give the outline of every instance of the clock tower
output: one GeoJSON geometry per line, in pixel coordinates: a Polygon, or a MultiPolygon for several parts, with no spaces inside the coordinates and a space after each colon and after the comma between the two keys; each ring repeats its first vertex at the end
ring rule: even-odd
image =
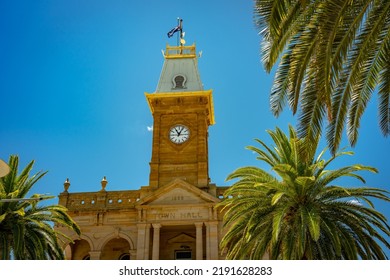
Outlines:
{"type": "Polygon", "coordinates": [[[204,90],[199,74],[195,44],[191,46],[167,46],[164,55],[165,60],[156,91],[152,93],[145,93],[151,111],[154,119],[152,153],[150,165],[150,171],[149,186],[153,188],[159,188],[176,179],[180,179],[192,185],[205,190],[209,188],[208,143],[208,127],[214,124],[214,116],[212,96],[212,90],[204,90]]]}
{"type": "Polygon", "coordinates": [[[224,193],[227,188],[210,183],[209,174],[208,141],[208,129],[214,122],[212,91],[203,89],[198,69],[198,59],[195,46],[167,46],[164,55],[164,64],[156,90],[152,93],[145,93],[147,101],[153,117],[153,139],[150,166],[149,185],[136,190],[109,191],[108,180],[104,176],[101,182],[101,189],[95,192],[69,193],[70,182],[67,178],[64,184],[64,190],[59,197],[59,203],[67,208],[69,213],[81,228],[82,236],[77,236],[65,228],[59,229],[65,234],[69,233],[74,242],[64,241],[64,247],[67,259],[107,259],[168,260],[216,260],[225,258],[225,253],[220,251],[219,244],[224,234],[222,210],[216,206],[224,197],[224,193]]]}

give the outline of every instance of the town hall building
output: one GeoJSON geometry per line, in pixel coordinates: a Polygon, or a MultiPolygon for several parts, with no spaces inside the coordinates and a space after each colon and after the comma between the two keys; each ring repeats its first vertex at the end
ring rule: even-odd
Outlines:
{"type": "Polygon", "coordinates": [[[64,228],[58,228],[71,238],[73,242],[66,241],[65,250],[67,259],[115,260],[119,259],[142,260],[173,260],[177,259],[200,260],[211,260],[224,259],[224,254],[219,248],[219,244],[224,234],[221,209],[215,207],[221,200],[226,187],[219,187],[211,183],[209,174],[208,139],[208,128],[215,123],[212,90],[204,90],[198,69],[198,58],[195,46],[167,46],[164,55],[164,64],[155,93],[144,93],[154,120],[150,168],[149,185],[136,190],[110,191],[105,189],[109,181],[104,177],[101,182],[101,189],[94,192],[70,192],[70,183],[67,179],[64,184],[64,190],[59,196],[59,204],[67,207],[70,215],[81,228],[80,236],[64,228]]]}

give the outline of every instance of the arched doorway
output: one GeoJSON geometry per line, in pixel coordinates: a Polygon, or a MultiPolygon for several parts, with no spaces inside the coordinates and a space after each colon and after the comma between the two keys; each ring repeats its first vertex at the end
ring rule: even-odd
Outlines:
{"type": "Polygon", "coordinates": [[[75,240],[73,244],[69,244],[65,250],[67,251],[70,247],[71,257],[70,259],[75,260],[89,260],[90,258],[89,253],[91,250],[90,246],[87,240],[82,239],[80,240],[75,240]]]}
{"type": "Polygon", "coordinates": [[[101,256],[100,259],[103,260],[129,260],[130,258],[130,245],[126,239],[122,238],[114,238],[107,242],[103,248],[101,252],[101,256]]]}

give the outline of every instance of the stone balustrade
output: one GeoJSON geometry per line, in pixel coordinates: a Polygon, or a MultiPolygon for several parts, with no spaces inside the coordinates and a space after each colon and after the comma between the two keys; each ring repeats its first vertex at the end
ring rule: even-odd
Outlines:
{"type": "Polygon", "coordinates": [[[216,190],[216,197],[222,200],[223,199],[226,197],[224,195],[225,191],[230,187],[217,187],[216,190]]]}
{"type": "Polygon", "coordinates": [[[70,193],[64,192],[59,195],[59,204],[67,207],[71,211],[89,210],[98,209],[114,209],[129,208],[134,207],[134,205],[140,198],[140,190],[129,190],[127,191],[115,191],[93,192],[74,193],[70,193]]]}
{"type": "MultiPolygon", "coordinates": [[[[144,189],[136,190],[112,191],[106,191],[107,182],[106,177],[103,177],[101,184],[101,190],[94,192],[86,192],[72,193],[68,192],[70,185],[69,179],[66,179],[64,186],[64,191],[59,196],[59,204],[67,207],[69,211],[79,211],[98,210],[102,209],[106,210],[113,209],[127,209],[135,207],[135,205],[141,198],[148,194],[148,190],[144,189]]],[[[214,192],[217,198],[224,199],[224,193],[229,187],[214,187],[214,192]]]]}

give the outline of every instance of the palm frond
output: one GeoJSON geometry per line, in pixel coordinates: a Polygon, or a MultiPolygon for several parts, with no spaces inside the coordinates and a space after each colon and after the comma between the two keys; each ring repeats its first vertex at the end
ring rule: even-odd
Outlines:
{"type": "Polygon", "coordinates": [[[256,158],[273,166],[271,173],[255,166],[238,168],[226,178],[235,181],[225,193],[226,198],[219,203],[218,207],[222,207],[224,212],[224,226],[228,229],[221,242],[221,247],[227,250],[227,259],[259,259],[266,255],[273,259],[387,259],[382,246],[390,248],[386,237],[390,237],[390,227],[385,216],[374,208],[374,202],[378,200],[390,202],[389,192],[380,188],[364,187],[345,187],[332,185],[333,181],[345,176],[353,177],[365,184],[364,178],[359,172],[378,172],[374,167],[357,164],[332,170],[327,169],[333,161],[343,155],[352,155],[347,151],[336,152],[329,160],[323,159],[324,151],[315,156],[318,140],[313,144],[297,139],[297,133],[290,125],[288,137],[278,128],[268,132],[274,144],[275,153],[271,155],[272,147],[257,139],[262,148],[251,147],[261,156],[256,158]],[[314,152],[308,152],[309,156],[298,151],[304,149],[305,145],[310,145],[307,149],[314,149],[314,152]]]}
{"type": "Polygon", "coordinates": [[[346,1],[342,0],[322,1],[318,0],[312,1],[288,0],[277,1],[259,0],[255,1],[254,17],[255,23],[262,37],[261,50],[263,64],[268,73],[278,63],[270,97],[270,107],[275,116],[279,116],[287,104],[295,115],[298,111],[298,129],[300,138],[312,135],[313,139],[320,134],[325,125],[328,145],[332,154],[338,150],[344,130],[346,131],[349,142],[353,146],[357,143],[361,119],[374,92],[378,89],[379,99],[379,123],[382,133],[386,136],[390,134],[389,82],[390,78],[388,58],[390,54],[389,48],[390,32],[390,2],[386,0],[364,0],[346,1]],[[328,122],[324,121],[326,115],[328,122]]]}
{"type": "Polygon", "coordinates": [[[17,156],[11,156],[9,162],[10,170],[9,174],[0,179],[0,197],[21,199],[20,201],[4,202],[0,202],[0,254],[3,259],[10,259],[11,253],[15,259],[33,259],[37,260],[52,259],[64,259],[64,254],[63,249],[59,243],[58,234],[66,238],[66,236],[58,232],[53,228],[53,224],[67,227],[80,235],[80,229],[77,225],[66,212],[66,208],[59,205],[48,205],[42,206],[37,203],[52,197],[35,194],[30,198],[42,198],[42,200],[36,201],[23,200],[28,193],[32,188],[47,172],[39,172],[34,175],[30,176],[35,161],[31,161],[19,174],[18,169],[19,160],[17,156]]]}

